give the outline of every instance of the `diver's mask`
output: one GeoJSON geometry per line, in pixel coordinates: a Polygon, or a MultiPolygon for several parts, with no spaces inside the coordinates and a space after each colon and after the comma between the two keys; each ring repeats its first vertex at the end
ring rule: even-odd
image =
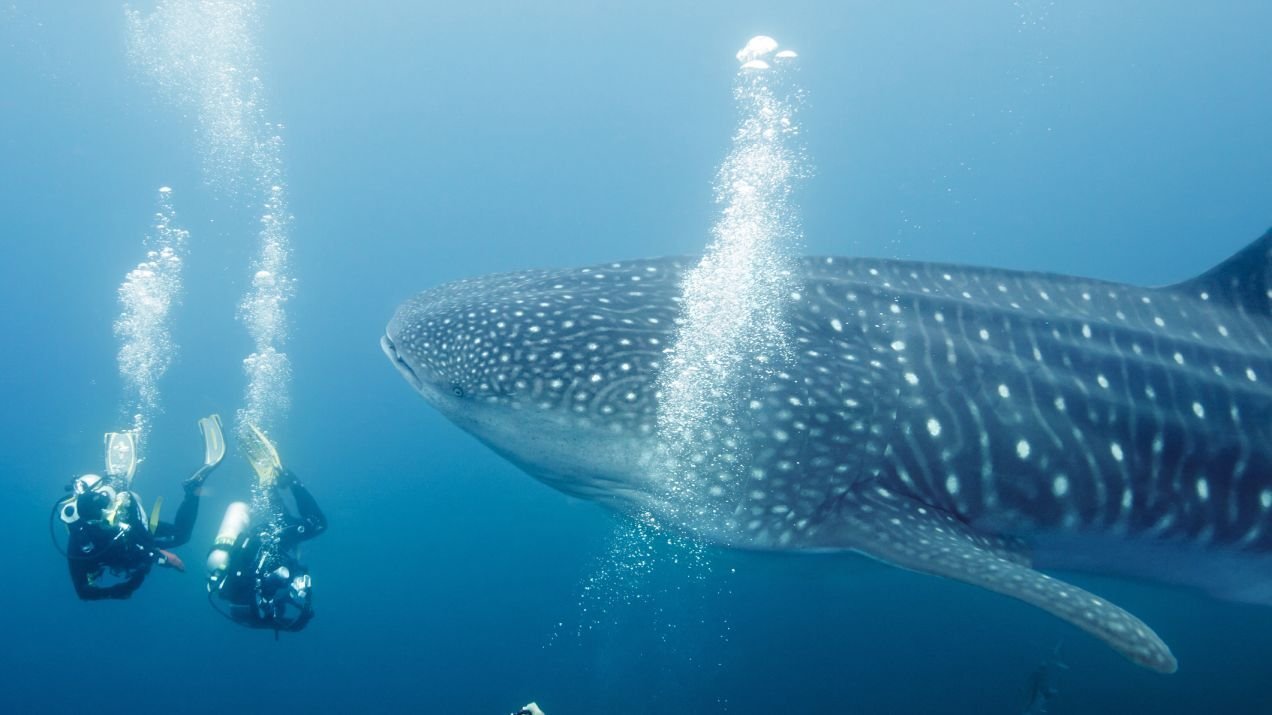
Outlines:
{"type": "Polygon", "coordinates": [[[101,476],[94,474],[86,474],[72,481],[70,489],[72,493],[62,504],[59,509],[59,517],[68,526],[79,521],[82,516],[93,518],[102,513],[104,509],[115,502],[117,495],[115,491],[101,476]],[[85,509],[80,507],[83,500],[85,509]]]}

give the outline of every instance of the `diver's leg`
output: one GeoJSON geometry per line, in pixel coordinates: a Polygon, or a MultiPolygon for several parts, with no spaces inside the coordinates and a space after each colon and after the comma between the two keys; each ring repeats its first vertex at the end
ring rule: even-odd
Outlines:
{"type": "Polygon", "coordinates": [[[207,478],[219,464],[220,460],[218,459],[214,462],[205,464],[197,470],[189,477],[182,482],[183,488],[187,493],[192,492],[198,493],[207,478]]]}
{"type": "Polygon", "coordinates": [[[319,531],[325,529],[327,521],[325,517],[312,494],[297,481],[291,488],[292,495],[296,502],[298,513],[301,519],[311,523],[319,531]]]}
{"type": "Polygon", "coordinates": [[[280,477],[280,485],[291,490],[291,496],[296,502],[296,516],[287,518],[287,526],[279,533],[279,547],[285,550],[327,531],[327,518],[318,507],[318,502],[300,482],[293,472],[285,471],[280,477]]]}
{"type": "Polygon", "coordinates": [[[285,484],[289,487],[296,504],[300,524],[293,529],[288,529],[296,533],[286,535],[292,537],[297,541],[302,541],[316,537],[325,531],[327,527],[327,520],[313,496],[294,474],[287,470],[285,484]]]}
{"type": "Polygon", "coordinates": [[[293,497],[296,502],[298,513],[306,527],[303,535],[305,539],[315,538],[327,529],[327,520],[311,493],[302,484],[294,483],[291,489],[293,497]]]}
{"type": "Polygon", "coordinates": [[[200,499],[195,489],[189,489],[178,509],[175,519],[172,523],[161,522],[155,529],[154,542],[156,546],[167,548],[177,547],[183,545],[189,541],[197,517],[198,507],[200,499]]]}

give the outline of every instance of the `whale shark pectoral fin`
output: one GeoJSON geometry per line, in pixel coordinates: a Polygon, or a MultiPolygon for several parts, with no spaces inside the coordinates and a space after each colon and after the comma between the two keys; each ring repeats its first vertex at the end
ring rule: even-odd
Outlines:
{"type": "Polygon", "coordinates": [[[1158,672],[1173,673],[1178,665],[1168,646],[1147,625],[1123,609],[1080,588],[1032,569],[1023,553],[1004,540],[978,533],[948,512],[885,490],[866,488],[852,492],[856,502],[844,504],[851,547],[867,555],[910,570],[947,577],[1007,595],[1043,609],[1101,639],[1131,661],[1158,672]]]}

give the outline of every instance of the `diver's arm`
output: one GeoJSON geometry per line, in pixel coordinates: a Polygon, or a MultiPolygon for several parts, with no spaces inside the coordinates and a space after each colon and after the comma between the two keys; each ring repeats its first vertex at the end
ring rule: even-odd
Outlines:
{"type": "MultiPolygon", "coordinates": [[[[77,595],[82,600],[101,600],[111,598],[110,588],[93,587],[91,577],[100,567],[98,560],[94,558],[68,558],[68,564],[70,577],[77,595]]],[[[68,552],[76,553],[75,545],[78,540],[74,533],[68,543],[68,552]]]]}
{"type": "Polygon", "coordinates": [[[148,572],[148,569],[137,569],[128,580],[105,589],[109,594],[108,598],[123,599],[127,599],[141,586],[148,572]]]}
{"type": "Polygon", "coordinates": [[[90,583],[89,578],[90,570],[87,559],[68,559],[69,570],[71,579],[77,595],[82,600],[98,600],[109,598],[104,589],[94,588],[90,583]]]}
{"type": "Polygon", "coordinates": [[[303,609],[298,617],[279,629],[288,632],[298,632],[304,629],[313,617],[314,613],[312,607],[303,609]]]}
{"type": "Polygon", "coordinates": [[[140,587],[147,574],[145,569],[137,569],[128,580],[105,588],[96,587],[92,585],[89,577],[92,571],[87,560],[79,560],[73,559],[68,561],[72,581],[78,597],[83,600],[127,599],[140,587]]]}

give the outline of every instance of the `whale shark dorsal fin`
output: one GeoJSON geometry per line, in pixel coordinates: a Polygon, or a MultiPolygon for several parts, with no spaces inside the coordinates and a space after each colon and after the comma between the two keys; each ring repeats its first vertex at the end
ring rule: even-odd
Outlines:
{"type": "Polygon", "coordinates": [[[1169,289],[1186,292],[1196,297],[1230,304],[1238,310],[1257,315],[1272,316],[1272,228],[1263,236],[1215,267],[1192,279],[1169,287],[1169,289]]]}
{"type": "Polygon", "coordinates": [[[952,515],[940,509],[887,490],[868,487],[855,489],[842,506],[851,547],[865,554],[904,568],[965,582],[1035,605],[1098,637],[1133,662],[1160,672],[1173,673],[1178,665],[1166,644],[1142,621],[1109,601],[1031,568],[1025,555],[1001,539],[978,533],[952,515]]]}

